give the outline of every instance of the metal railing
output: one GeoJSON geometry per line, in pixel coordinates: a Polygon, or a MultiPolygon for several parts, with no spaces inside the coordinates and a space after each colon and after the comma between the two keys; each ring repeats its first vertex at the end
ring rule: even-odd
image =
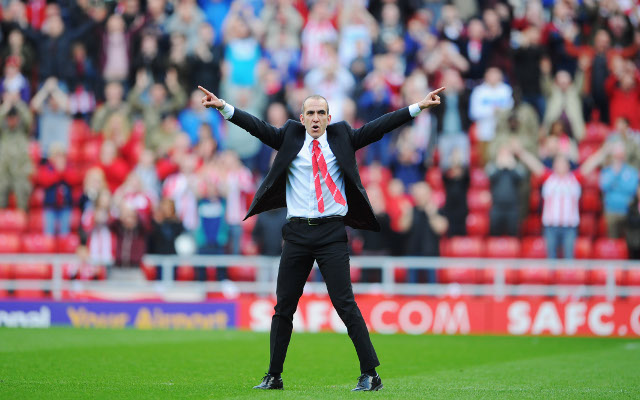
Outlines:
{"type": "MultiPolygon", "coordinates": [[[[620,296],[640,296],[640,286],[619,285],[616,281],[616,271],[640,270],[640,260],[556,260],[534,259],[443,258],[417,257],[383,257],[359,256],[351,258],[351,268],[376,268],[381,270],[381,281],[376,283],[352,283],[355,294],[377,293],[382,294],[453,296],[492,296],[499,300],[507,296],[551,296],[570,297],[603,296],[610,300],[620,296]],[[507,284],[507,270],[517,270],[531,267],[555,270],[567,269],[606,270],[605,284],[584,284],[578,285],[556,284],[507,284]],[[476,270],[493,270],[493,279],[486,283],[400,283],[395,281],[395,272],[397,268],[437,269],[462,268],[476,270]]],[[[52,265],[52,280],[0,279],[0,288],[5,290],[28,289],[50,290],[54,299],[60,299],[63,291],[92,291],[108,293],[114,295],[153,294],[168,300],[198,301],[206,298],[207,293],[216,292],[235,294],[246,293],[261,295],[273,295],[275,289],[279,258],[262,256],[206,256],[202,255],[182,256],[146,255],[143,260],[146,265],[159,265],[162,270],[162,281],[147,281],[140,275],[139,279],[120,278],[101,281],[72,281],[63,279],[63,264],[78,262],[74,255],[47,254],[37,255],[1,254],[0,264],[12,264],[17,266],[29,263],[44,263],[52,265]],[[173,276],[174,266],[197,266],[234,267],[242,266],[256,268],[255,281],[245,282],[215,281],[174,281],[173,276]]],[[[324,282],[307,282],[305,293],[326,293],[324,282]]]]}

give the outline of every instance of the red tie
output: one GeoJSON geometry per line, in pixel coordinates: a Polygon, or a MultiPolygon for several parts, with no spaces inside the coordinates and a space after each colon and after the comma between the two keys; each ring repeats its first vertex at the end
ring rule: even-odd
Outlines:
{"type": "Polygon", "coordinates": [[[324,204],[320,179],[320,173],[335,201],[339,204],[346,205],[346,202],[327,170],[327,166],[318,142],[317,140],[312,140],[312,164],[317,202],[318,204],[318,209],[320,213],[324,213],[324,204]]]}

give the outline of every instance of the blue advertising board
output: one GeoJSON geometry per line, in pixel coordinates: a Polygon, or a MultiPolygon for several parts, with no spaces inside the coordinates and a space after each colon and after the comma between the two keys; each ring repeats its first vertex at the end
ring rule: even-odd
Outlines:
{"type": "Polygon", "coordinates": [[[131,302],[112,302],[92,301],[88,302],[46,301],[0,301],[0,327],[47,327],[55,325],[69,325],[75,327],[117,328],[160,329],[184,329],[223,330],[237,327],[237,303],[233,301],[222,301],[195,303],[131,302]]]}

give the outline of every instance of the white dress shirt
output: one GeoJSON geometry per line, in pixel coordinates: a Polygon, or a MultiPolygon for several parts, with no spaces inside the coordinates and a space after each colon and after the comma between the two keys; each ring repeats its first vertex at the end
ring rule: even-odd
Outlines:
{"type": "MultiPolygon", "coordinates": [[[[345,190],[344,174],[328,144],[326,132],[317,139],[330,175],[346,202],[344,206],[336,202],[322,176],[320,179],[324,204],[324,213],[319,212],[316,196],[311,154],[313,137],[305,131],[305,140],[303,145],[296,157],[289,166],[287,174],[286,187],[287,219],[292,217],[315,218],[333,216],[346,216],[348,209],[348,201],[345,190]]],[[[220,112],[225,119],[230,119],[234,113],[235,108],[227,103],[220,112]]],[[[408,109],[413,118],[421,112],[417,104],[411,104],[408,109]]]]}

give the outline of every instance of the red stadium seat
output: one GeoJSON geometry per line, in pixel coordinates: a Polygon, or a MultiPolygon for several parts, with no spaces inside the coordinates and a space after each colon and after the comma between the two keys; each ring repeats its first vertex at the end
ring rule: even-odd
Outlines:
{"type": "Polygon", "coordinates": [[[479,258],[484,256],[484,243],[483,239],[476,237],[454,237],[449,240],[448,246],[448,250],[451,257],[474,257],[479,258]]]}
{"type": "Polygon", "coordinates": [[[0,231],[7,232],[20,232],[24,231],[27,225],[27,218],[25,212],[21,210],[17,209],[2,209],[0,212],[0,231]]]}
{"type": "Polygon", "coordinates": [[[49,294],[43,290],[33,289],[18,289],[14,291],[13,297],[17,299],[40,299],[49,298],[51,294],[49,294]]]}
{"type": "Polygon", "coordinates": [[[10,264],[0,264],[0,280],[5,280],[14,279],[14,266],[10,264]]]}
{"type": "Polygon", "coordinates": [[[23,248],[25,252],[30,253],[54,253],[56,249],[56,244],[55,237],[50,235],[46,235],[41,233],[31,233],[23,235],[23,248]]]}
{"type": "Polygon", "coordinates": [[[42,208],[44,204],[45,195],[45,191],[44,189],[40,187],[36,187],[32,192],[29,201],[29,209],[42,208]]]}
{"type": "Polygon", "coordinates": [[[72,145],[77,146],[82,144],[85,140],[91,136],[91,130],[87,122],[81,119],[74,119],[70,127],[69,132],[69,139],[72,145]]]}
{"type": "Polygon", "coordinates": [[[590,259],[592,255],[592,242],[591,238],[587,237],[578,237],[575,242],[574,255],[575,259],[590,259]]]}
{"type": "Polygon", "coordinates": [[[591,237],[591,238],[595,236],[597,232],[596,218],[595,214],[591,213],[580,214],[580,224],[578,229],[578,233],[580,236],[591,237]]]}
{"type": "Polygon", "coordinates": [[[582,142],[590,143],[595,145],[599,145],[605,140],[608,135],[610,130],[608,126],[592,117],[593,121],[588,123],[585,128],[585,135],[582,140],[582,142]]]}
{"type": "Polygon", "coordinates": [[[56,240],[57,244],[56,247],[58,252],[63,253],[75,253],[76,250],[80,243],[79,235],[73,233],[66,235],[57,237],[56,240]]]}
{"type": "Polygon", "coordinates": [[[39,233],[43,232],[44,228],[44,216],[43,209],[30,209],[28,217],[28,226],[27,230],[30,232],[39,233]]]}
{"type": "Polygon", "coordinates": [[[489,232],[489,216],[485,213],[471,213],[467,215],[466,222],[466,229],[467,235],[472,236],[486,236],[489,232]]]}
{"type": "Polygon", "coordinates": [[[483,168],[472,168],[470,174],[470,187],[478,189],[488,189],[490,184],[488,177],[483,168]]]}
{"type": "Polygon", "coordinates": [[[0,253],[19,253],[21,250],[21,243],[20,236],[16,233],[0,233],[0,253]]]}
{"type": "Polygon", "coordinates": [[[438,282],[443,283],[461,283],[468,284],[475,283],[482,279],[482,276],[480,270],[464,267],[451,267],[439,270],[437,274],[438,282]]]}
{"type": "Polygon", "coordinates": [[[538,236],[542,234],[542,227],[541,216],[537,214],[531,214],[526,217],[522,223],[521,230],[523,236],[538,236]]]}
{"type": "Polygon", "coordinates": [[[520,284],[542,284],[546,285],[552,283],[554,275],[553,270],[541,266],[537,266],[533,264],[525,266],[519,271],[520,284]]]}
{"type": "Polygon", "coordinates": [[[547,257],[547,252],[545,243],[544,238],[540,237],[526,237],[522,239],[521,248],[521,257],[526,258],[543,259],[547,257]]]}
{"type": "Polygon", "coordinates": [[[451,253],[449,243],[450,243],[450,239],[444,237],[440,239],[439,244],[439,248],[440,256],[445,257],[451,257],[451,253]]]}
{"type": "Polygon", "coordinates": [[[631,286],[640,286],[640,268],[632,268],[634,269],[627,270],[625,275],[624,278],[623,284],[631,286]]]}
{"type": "MultiPolygon", "coordinates": [[[[590,284],[595,285],[602,285],[606,284],[607,269],[603,268],[599,268],[591,271],[590,274],[590,284]]],[[[614,273],[616,285],[623,285],[625,281],[625,275],[624,271],[620,269],[615,269],[614,273]]]]}
{"type": "Polygon", "coordinates": [[[555,272],[555,284],[574,285],[583,285],[588,283],[589,277],[589,271],[584,268],[558,268],[555,272]]]}
{"type": "Polygon", "coordinates": [[[179,281],[191,281],[195,280],[195,269],[193,266],[189,266],[183,265],[185,266],[178,266],[176,269],[176,280],[179,281]]]}
{"type": "Polygon", "coordinates": [[[602,203],[599,191],[591,189],[586,189],[582,194],[580,201],[580,211],[583,213],[590,212],[594,213],[598,213],[602,211],[602,203]]]}
{"type": "Polygon", "coordinates": [[[604,215],[601,215],[598,221],[597,233],[598,237],[602,237],[606,238],[608,233],[607,224],[606,219],[604,215]]]}
{"type": "Polygon", "coordinates": [[[595,241],[594,248],[593,257],[597,259],[628,259],[628,252],[627,245],[625,239],[616,239],[600,238],[595,241]]]}
{"type": "Polygon", "coordinates": [[[491,207],[491,194],[489,190],[483,189],[469,189],[467,196],[468,205],[470,212],[488,212],[491,207]]]}
{"type": "Polygon", "coordinates": [[[146,279],[151,281],[156,280],[157,275],[157,271],[155,266],[142,263],[141,263],[140,267],[142,272],[146,279]]]}
{"type": "Polygon", "coordinates": [[[255,281],[256,277],[256,270],[254,267],[234,266],[230,266],[227,270],[228,276],[230,280],[235,281],[255,281]]]}
{"type": "Polygon", "coordinates": [[[357,267],[355,268],[352,266],[350,269],[350,278],[352,283],[356,283],[361,281],[362,269],[357,267]]]}
{"type": "Polygon", "coordinates": [[[442,171],[437,167],[432,167],[427,170],[425,177],[426,181],[432,189],[441,189],[444,187],[442,177],[442,171]]]}
{"type": "Polygon", "coordinates": [[[15,265],[14,271],[14,275],[15,279],[32,279],[47,280],[52,278],[52,267],[50,264],[38,263],[32,264],[21,264],[15,265]]]}
{"type": "Polygon", "coordinates": [[[518,239],[514,237],[491,237],[486,239],[486,257],[491,258],[516,258],[520,257],[520,243],[518,239]]]}
{"type": "MultiPolygon", "coordinates": [[[[496,272],[494,268],[488,268],[480,271],[480,280],[475,283],[484,283],[489,284],[494,282],[496,272]]],[[[505,269],[505,284],[519,284],[519,271],[515,269],[505,269]]]]}
{"type": "Polygon", "coordinates": [[[407,269],[405,268],[395,268],[394,271],[394,281],[397,283],[405,283],[407,280],[407,269]]]}

